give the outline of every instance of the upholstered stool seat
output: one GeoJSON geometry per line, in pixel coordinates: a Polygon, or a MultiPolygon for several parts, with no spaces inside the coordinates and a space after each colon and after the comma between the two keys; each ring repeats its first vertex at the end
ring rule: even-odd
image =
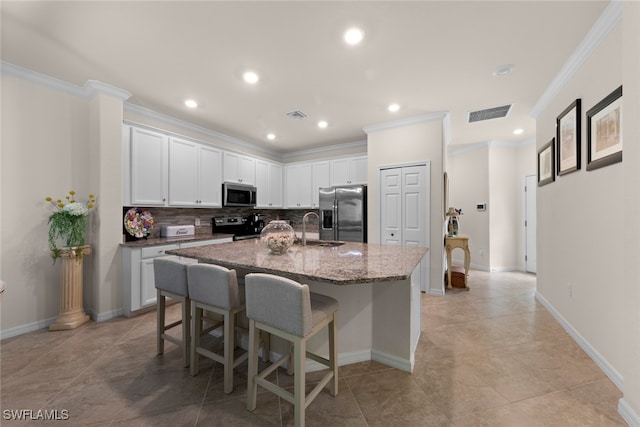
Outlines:
{"type": "Polygon", "coordinates": [[[184,366],[188,368],[190,360],[189,354],[190,338],[190,322],[189,317],[190,302],[187,281],[187,265],[174,259],[156,258],[154,261],[154,280],[157,293],[157,354],[164,354],[164,341],[167,340],[181,347],[183,352],[184,366]],[[167,325],[165,320],[166,312],[166,296],[178,300],[181,304],[182,314],[181,319],[172,323],[167,325]],[[182,339],[166,334],[167,331],[179,325],[182,325],[182,339]]]}
{"type": "Polygon", "coordinates": [[[306,408],[328,383],[330,386],[330,394],[335,397],[338,393],[337,338],[336,314],[338,309],[338,302],[330,297],[309,292],[309,286],[289,279],[269,274],[255,273],[246,276],[246,313],[249,320],[249,349],[247,407],[251,412],[256,408],[257,390],[258,385],[276,394],[294,405],[295,426],[304,426],[306,408]],[[291,342],[291,350],[258,374],[258,331],[265,331],[291,342]],[[307,357],[326,366],[330,369],[309,394],[305,394],[305,363],[307,357]],[[294,394],[268,381],[266,377],[288,360],[289,373],[294,372],[294,394]],[[307,351],[306,342],[325,327],[328,327],[329,355],[325,358],[307,351]]]}
{"type": "Polygon", "coordinates": [[[245,310],[245,288],[243,280],[237,280],[236,271],[221,266],[206,264],[197,264],[187,267],[189,293],[191,302],[191,327],[192,331],[191,350],[191,375],[197,375],[199,368],[199,354],[224,365],[224,390],[227,395],[233,391],[233,369],[248,358],[246,352],[234,360],[236,320],[236,315],[245,310]],[[201,335],[223,325],[224,352],[222,356],[209,350],[201,345],[201,335]],[[221,315],[223,319],[222,325],[217,322],[211,327],[203,331],[203,310],[221,315]]]}

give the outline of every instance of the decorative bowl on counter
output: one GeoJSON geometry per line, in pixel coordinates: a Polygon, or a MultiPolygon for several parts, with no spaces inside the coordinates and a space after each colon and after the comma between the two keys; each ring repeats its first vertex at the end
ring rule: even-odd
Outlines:
{"type": "Polygon", "coordinates": [[[276,220],[268,223],[263,229],[260,236],[261,242],[266,246],[270,253],[279,255],[285,253],[291,246],[294,242],[295,238],[295,231],[287,221],[280,220],[276,220]]]}

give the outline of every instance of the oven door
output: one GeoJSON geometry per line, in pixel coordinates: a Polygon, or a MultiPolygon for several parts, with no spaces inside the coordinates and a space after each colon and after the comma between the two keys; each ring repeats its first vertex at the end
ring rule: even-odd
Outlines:
{"type": "Polygon", "coordinates": [[[232,207],[254,207],[256,203],[256,187],[248,185],[229,183],[223,183],[223,206],[232,207]]]}

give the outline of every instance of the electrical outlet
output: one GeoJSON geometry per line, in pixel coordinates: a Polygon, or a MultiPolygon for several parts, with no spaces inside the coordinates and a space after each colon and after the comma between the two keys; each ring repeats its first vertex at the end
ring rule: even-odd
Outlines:
{"type": "Polygon", "coordinates": [[[200,226],[200,218],[195,218],[195,226],[200,226]]]}
{"type": "Polygon", "coordinates": [[[566,285],[566,291],[568,296],[571,297],[572,295],[572,285],[569,281],[566,285]]]}

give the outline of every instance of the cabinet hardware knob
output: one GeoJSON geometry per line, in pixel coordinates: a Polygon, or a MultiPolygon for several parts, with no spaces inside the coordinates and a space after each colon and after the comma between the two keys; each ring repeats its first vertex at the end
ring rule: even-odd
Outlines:
{"type": "Polygon", "coordinates": [[[392,238],[394,235],[394,233],[391,233],[392,238]]]}

